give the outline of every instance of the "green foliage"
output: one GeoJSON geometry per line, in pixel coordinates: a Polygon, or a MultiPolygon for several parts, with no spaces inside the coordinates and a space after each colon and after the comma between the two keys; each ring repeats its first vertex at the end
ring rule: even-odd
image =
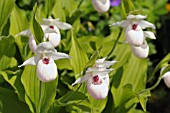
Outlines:
{"type": "Polygon", "coordinates": [[[26,113],[30,113],[28,106],[20,101],[18,99],[15,93],[12,91],[11,90],[0,87],[0,95],[1,93],[0,98],[0,112],[5,113],[13,113],[11,112],[19,113],[23,113],[21,112],[26,113]]]}
{"type": "MultiPolygon", "coordinates": [[[[109,27],[109,24],[125,19],[128,14],[139,14],[148,15],[147,20],[155,24],[158,26],[161,15],[167,14],[167,11],[164,6],[168,0],[122,0],[120,6],[114,7],[110,7],[109,11],[105,13],[99,13],[94,10],[91,0],[38,0],[36,4],[34,0],[26,1],[28,0],[20,0],[16,1],[12,0],[0,0],[0,112],[5,113],[88,113],[142,113],[147,112],[147,103],[148,99],[151,95],[150,91],[158,85],[164,73],[169,71],[170,67],[168,64],[170,60],[170,53],[165,56],[156,66],[151,74],[147,72],[149,59],[141,59],[136,57],[132,54],[129,44],[124,43],[125,39],[124,32],[117,27],[109,27]],[[40,24],[41,24],[42,18],[50,18],[59,18],[61,22],[66,22],[72,25],[73,29],[69,31],[60,30],[61,38],[61,44],[55,50],[69,54],[73,58],[67,59],[56,60],[58,78],[50,82],[41,82],[38,78],[36,72],[36,66],[27,66],[20,68],[16,67],[32,56],[34,55],[30,50],[28,42],[29,36],[15,36],[25,29],[30,29],[35,39],[37,44],[43,42],[44,34],[40,24]],[[115,69],[109,73],[110,82],[109,87],[109,94],[104,100],[94,100],[87,91],[86,83],[76,86],[70,86],[79,75],[82,76],[89,67],[93,67],[97,59],[105,57],[108,60],[114,60],[119,61],[111,67],[115,69]],[[151,81],[157,72],[164,66],[168,66],[160,75],[157,82],[150,88],[146,88],[147,81],[146,83],[147,74],[150,74],[148,81],[151,81]],[[142,108],[139,110],[135,108],[139,102],[142,108]]],[[[149,40],[150,55],[155,54],[156,52],[155,45],[149,40]]]]}
{"type": "Polygon", "coordinates": [[[36,70],[35,66],[26,66],[22,74],[21,80],[25,90],[25,100],[28,105],[30,109],[33,113],[39,113],[37,112],[45,113],[47,112],[54,101],[56,93],[57,81],[58,81],[57,79],[53,81],[48,83],[44,83],[39,80],[36,74],[36,70]]]}
{"type": "Polygon", "coordinates": [[[71,37],[72,41],[72,46],[70,52],[70,56],[72,56],[72,58],[70,62],[73,67],[75,74],[78,74],[82,72],[88,60],[87,54],[85,52],[81,47],[77,40],[77,39],[73,33],[72,31],[72,37],[71,35],[72,39],[71,37]],[[82,62],[79,62],[80,61],[82,62]]]}
{"type": "Polygon", "coordinates": [[[44,34],[42,29],[40,25],[39,24],[36,19],[35,14],[37,10],[37,5],[35,5],[33,9],[34,9],[33,12],[33,14],[31,22],[31,30],[37,43],[39,43],[43,41],[44,34]]]}
{"type": "Polygon", "coordinates": [[[14,8],[14,2],[16,1],[12,0],[8,0],[10,1],[5,0],[1,0],[0,3],[0,16],[1,14],[0,19],[0,37],[2,33],[2,31],[7,22],[11,12],[12,12],[13,6],[14,8]]]}

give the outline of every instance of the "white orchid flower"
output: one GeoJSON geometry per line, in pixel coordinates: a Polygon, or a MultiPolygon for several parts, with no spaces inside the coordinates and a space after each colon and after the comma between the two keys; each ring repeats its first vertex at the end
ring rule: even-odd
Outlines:
{"type": "Polygon", "coordinates": [[[45,35],[44,38],[46,41],[48,38],[49,42],[51,42],[54,46],[54,47],[58,46],[60,42],[61,38],[60,32],[59,29],[65,30],[70,29],[72,29],[72,26],[69,24],[64,22],[60,22],[59,19],[53,19],[51,18],[47,19],[43,18],[43,22],[42,22],[41,26],[43,30],[45,35]]]}
{"type": "Polygon", "coordinates": [[[147,21],[143,20],[143,19],[147,18],[147,16],[139,15],[133,15],[131,14],[127,16],[127,20],[124,20],[120,22],[117,22],[110,25],[113,26],[119,26],[125,28],[125,32],[126,42],[127,42],[131,45],[136,46],[141,46],[143,43],[146,36],[149,37],[153,38],[151,39],[156,39],[153,33],[149,31],[146,32],[142,30],[146,28],[151,28],[155,29],[155,28],[154,24],[151,23],[147,21]]]}
{"type": "MultiPolygon", "coordinates": [[[[162,78],[163,78],[165,83],[168,88],[170,88],[170,71],[166,72],[165,74],[163,74],[162,78]]],[[[162,68],[160,73],[164,72],[162,71],[167,67],[164,67],[162,68]]]]}
{"type": "Polygon", "coordinates": [[[99,12],[99,13],[103,13],[108,11],[110,7],[110,0],[92,0],[92,4],[95,10],[99,12]]]}
{"type": "MultiPolygon", "coordinates": [[[[53,44],[54,47],[57,47],[60,43],[61,37],[59,29],[65,30],[70,29],[72,29],[72,26],[69,24],[64,22],[60,22],[59,19],[54,19],[51,18],[47,19],[43,19],[43,23],[40,25],[44,33],[44,41],[48,41],[53,44]]],[[[16,36],[21,35],[25,35],[29,37],[30,49],[33,51],[35,51],[37,46],[36,43],[35,39],[34,39],[33,35],[30,30],[27,30],[23,31],[16,36]]]]}
{"type": "Polygon", "coordinates": [[[36,70],[37,75],[39,79],[43,82],[48,82],[56,79],[57,75],[57,67],[54,61],[55,60],[61,59],[64,58],[70,58],[70,56],[64,53],[57,52],[54,47],[50,42],[44,42],[40,43],[37,47],[35,52],[36,56],[32,57],[25,61],[22,65],[18,66],[19,67],[27,65],[37,65],[36,70]]]}
{"type": "Polygon", "coordinates": [[[114,64],[117,61],[105,61],[104,62],[105,58],[101,59],[98,59],[96,62],[95,66],[92,68],[88,68],[85,75],[84,76],[77,79],[72,85],[72,86],[79,83],[84,83],[84,81],[87,85],[87,88],[90,95],[94,98],[98,100],[103,99],[108,95],[109,78],[109,77],[108,73],[113,69],[105,69],[107,68],[114,64]]]}

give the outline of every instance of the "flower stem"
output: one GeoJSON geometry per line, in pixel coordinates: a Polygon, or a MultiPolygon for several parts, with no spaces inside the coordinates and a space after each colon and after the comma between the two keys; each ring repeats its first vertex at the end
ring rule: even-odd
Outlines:
{"type": "Polygon", "coordinates": [[[81,0],[80,3],[79,3],[77,8],[79,9],[84,0],[81,0]]]}
{"type": "Polygon", "coordinates": [[[111,56],[114,51],[119,40],[122,33],[122,29],[123,30],[121,27],[117,38],[112,49],[108,55],[108,59],[112,57],[113,56],[111,56]]]}
{"type": "MultiPolygon", "coordinates": [[[[159,63],[153,71],[149,79],[148,80],[148,81],[152,80],[152,79],[157,71],[161,68],[163,68],[161,67],[170,61],[170,51],[159,63]]],[[[137,93],[139,94],[144,93],[148,91],[150,91],[156,88],[159,84],[162,79],[162,74],[160,74],[158,79],[156,83],[152,86],[149,88],[143,90],[137,93]]]]}
{"type": "Polygon", "coordinates": [[[68,101],[80,88],[82,84],[80,84],[78,88],[75,90],[77,91],[75,91],[71,94],[64,100],[62,100],[64,101],[59,103],[61,104],[66,104],[64,103],[67,99],[68,101]]]}
{"type": "Polygon", "coordinates": [[[152,80],[156,72],[161,68],[164,63],[168,63],[170,60],[170,52],[161,60],[153,71],[150,77],[147,81],[148,82],[152,80]]]}

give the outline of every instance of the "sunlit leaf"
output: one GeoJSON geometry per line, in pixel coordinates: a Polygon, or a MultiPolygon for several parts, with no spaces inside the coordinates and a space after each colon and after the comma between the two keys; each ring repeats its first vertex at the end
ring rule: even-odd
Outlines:
{"type": "Polygon", "coordinates": [[[0,42],[0,48],[2,48],[4,49],[0,49],[0,70],[6,70],[4,69],[15,67],[17,65],[17,61],[16,60],[13,56],[15,55],[16,49],[15,43],[14,41],[14,37],[10,36],[6,37],[1,37],[0,42]]]}
{"type": "Polygon", "coordinates": [[[24,70],[22,75],[21,80],[25,89],[26,95],[26,101],[30,108],[32,112],[46,113],[48,111],[54,100],[56,95],[57,79],[53,81],[45,83],[41,82],[40,81],[37,76],[36,73],[36,67],[34,66],[26,66],[24,70]]]}
{"type": "Polygon", "coordinates": [[[45,13],[46,17],[50,16],[53,8],[55,4],[55,0],[52,0],[48,1],[50,0],[45,0],[45,7],[44,5],[45,9],[45,13]]]}
{"type": "Polygon", "coordinates": [[[4,27],[8,19],[8,17],[9,17],[12,10],[14,6],[15,0],[0,0],[0,35],[1,37],[3,27],[4,27]]]}
{"type": "Polygon", "coordinates": [[[61,0],[57,0],[52,11],[52,15],[53,14],[55,18],[59,18],[61,22],[62,21],[66,21],[66,17],[63,9],[61,0]]]}
{"type": "Polygon", "coordinates": [[[71,44],[72,42],[72,46],[70,52],[70,56],[72,56],[72,59],[70,60],[71,64],[73,67],[75,74],[78,74],[82,72],[88,60],[88,58],[86,54],[82,48],[81,47],[76,38],[74,34],[72,34],[72,38],[70,39],[72,39],[71,44]]]}
{"type": "Polygon", "coordinates": [[[10,21],[11,25],[10,26],[10,33],[13,35],[15,35],[19,33],[24,30],[28,29],[28,21],[26,17],[25,12],[20,9],[15,5],[15,6],[11,14],[10,21]]]}
{"type": "Polygon", "coordinates": [[[44,34],[42,29],[40,25],[37,21],[35,17],[35,14],[37,10],[37,5],[34,6],[33,14],[31,22],[31,30],[37,43],[41,43],[43,40],[44,34]]]}

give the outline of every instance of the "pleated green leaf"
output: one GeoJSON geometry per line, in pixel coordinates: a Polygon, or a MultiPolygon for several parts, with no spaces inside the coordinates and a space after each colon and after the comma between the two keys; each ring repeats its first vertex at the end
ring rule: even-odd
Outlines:
{"type": "Polygon", "coordinates": [[[26,17],[25,12],[20,9],[15,5],[11,14],[10,21],[10,34],[15,35],[19,33],[24,30],[28,29],[28,21],[26,17]]]}
{"type": "Polygon", "coordinates": [[[81,47],[80,44],[79,44],[77,39],[73,33],[72,31],[71,41],[72,40],[71,42],[72,44],[70,52],[70,56],[72,56],[72,59],[70,60],[71,64],[73,67],[75,74],[78,74],[82,72],[88,60],[87,54],[85,52],[81,47]]]}
{"type": "Polygon", "coordinates": [[[7,37],[0,37],[0,49],[1,47],[0,52],[0,70],[4,70],[10,67],[11,68],[17,65],[17,61],[16,60],[13,56],[15,55],[16,49],[14,38],[15,37],[9,36],[7,37]]]}
{"type": "Polygon", "coordinates": [[[33,9],[34,9],[33,12],[33,16],[31,22],[31,32],[32,32],[37,43],[41,43],[43,40],[44,34],[42,29],[39,23],[37,22],[35,14],[37,10],[37,5],[35,5],[33,9]]]}
{"type": "MultiPolygon", "coordinates": [[[[113,84],[111,88],[111,91],[113,95],[114,101],[114,105],[115,109],[124,109],[122,105],[121,104],[123,100],[122,101],[123,96],[127,97],[125,96],[127,95],[123,95],[123,90],[124,92],[123,86],[128,85],[126,84],[131,84],[132,86],[132,91],[136,92],[145,88],[146,80],[147,62],[147,60],[145,59],[141,59],[136,57],[132,54],[131,53],[129,46],[130,45],[120,44],[116,47],[115,54],[117,62],[118,60],[119,62],[114,66],[118,69],[117,70],[113,77],[113,84]],[[115,97],[117,98],[114,98],[115,97]]],[[[138,103],[135,101],[140,101],[138,100],[132,100],[128,105],[131,107],[130,105],[135,102],[138,103]]],[[[125,112],[128,112],[130,110],[127,106],[127,111],[125,112]]],[[[127,101],[128,102],[124,104],[126,104],[129,102],[127,101]]]]}
{"type": "Polygon", "coordinates": [[[55,4],[55,3],[57,1],[53,0],[48,1],[50,0],[45,0],[45,7],[44,5],[45,9],[45,14],[48,19],[48,16],[50,16],[53,8],[55,4]]]}
{"type": "Polygon", "coordinates": [[[46,113],[48,111],[54,100],[56,95],[57,79],[53,81],[47,83],[43,82],[42,81],[41,83],[36,74],[36,67],[34,66],[26,66],[24,69],[21,79],[22,82],[25,89],[26,94],[25,96],[26,102],[29,106],[30,110],[34,113],[46,113]]]}
{"type": "Polygon", "coordinates": [[[8,17],[9,17],[12,10],[14,6],[15,0],[0,0],[0,36],[1,36],[3,28],[5,25],[8,19],[8,17]]]}

